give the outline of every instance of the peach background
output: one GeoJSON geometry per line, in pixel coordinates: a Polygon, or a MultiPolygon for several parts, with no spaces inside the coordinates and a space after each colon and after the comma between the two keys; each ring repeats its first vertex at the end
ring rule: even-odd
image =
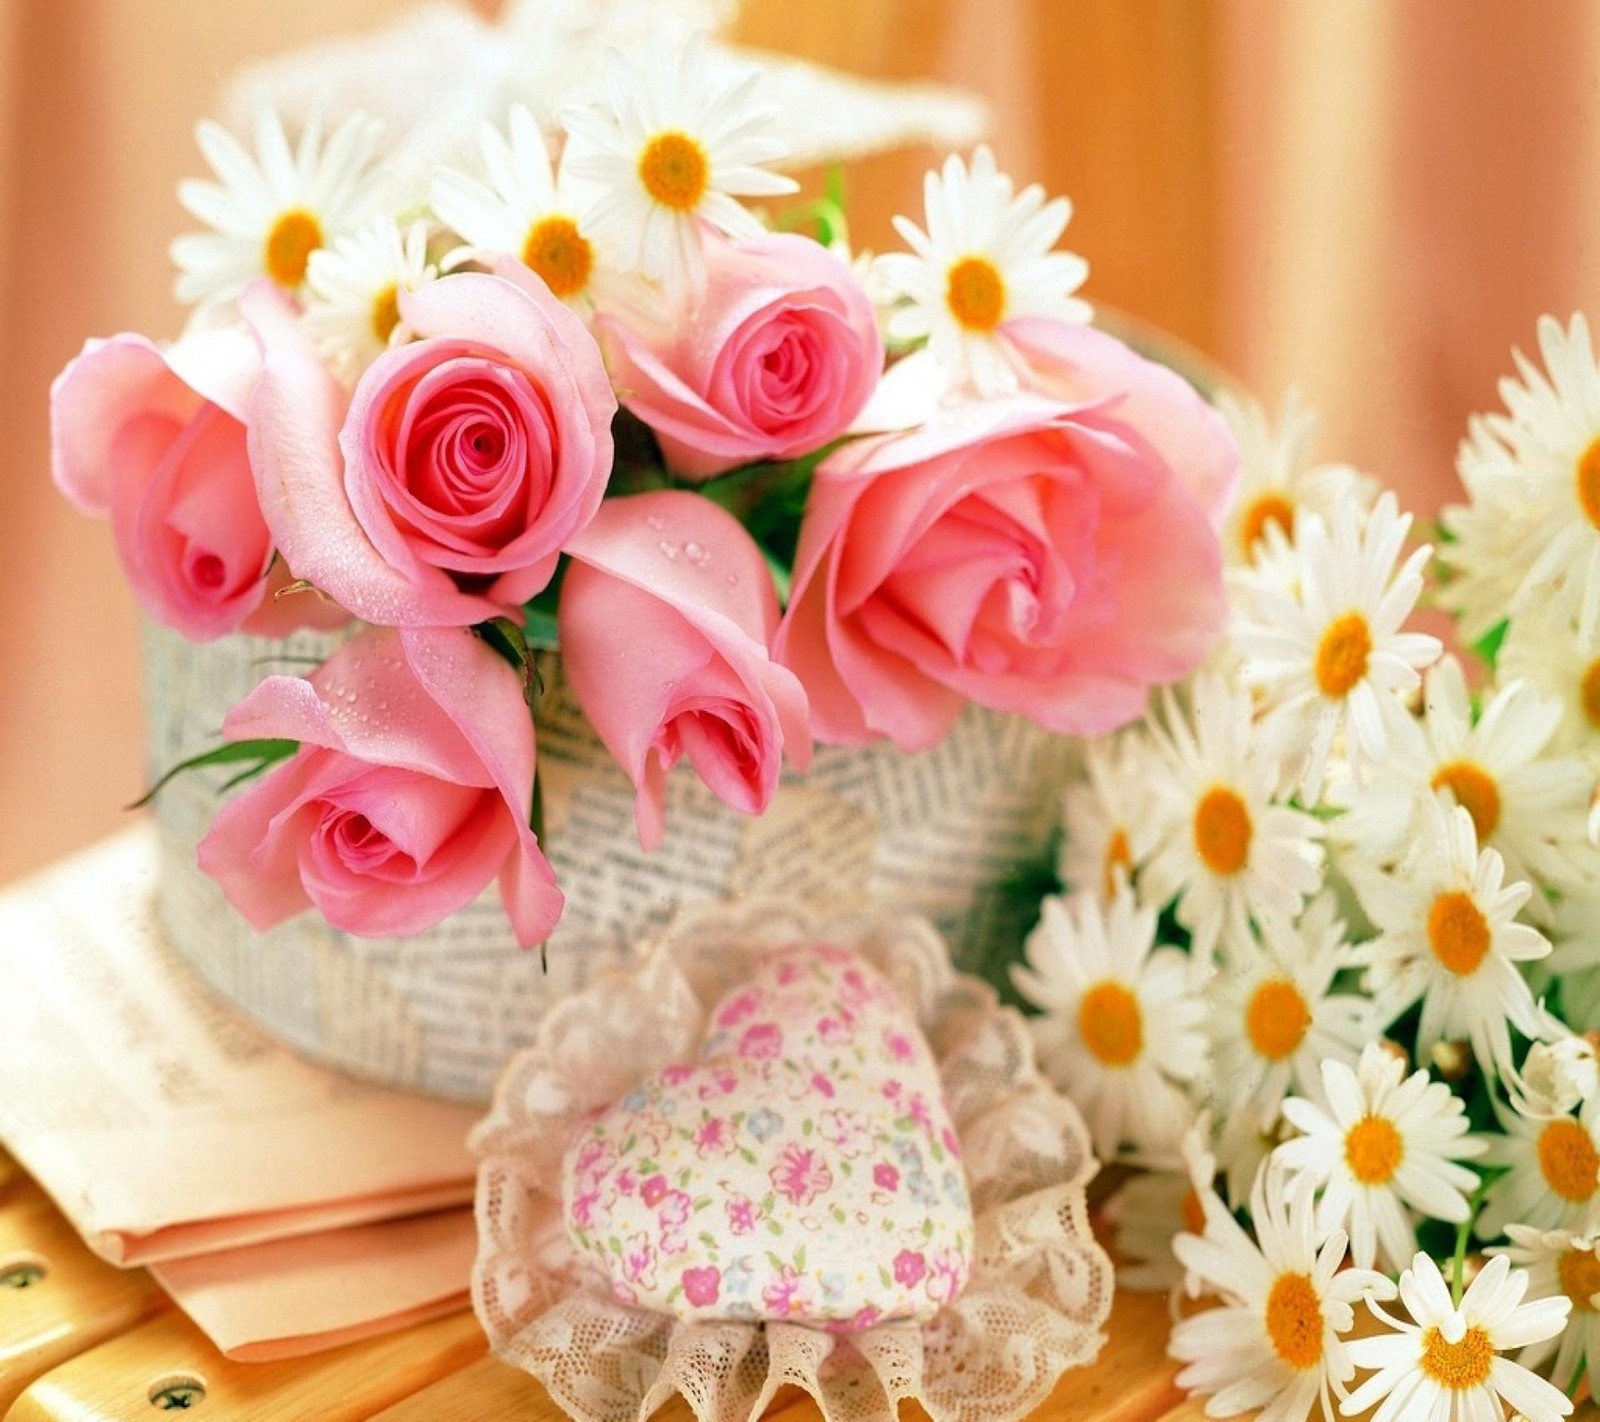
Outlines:
{"type": "MultiPolygon", "coordinates": [[[[1580,0],[1513,6],[1490,0],[745,0],[741,37],[875,75],[938,75],[988,96],[1002,165],[1076,201],[1068,242],[1092,261],[1088,295],[1165,327],[1221,362],[1272,401],[1295,383],[1325,410],[1323,450],[1381,473],[1424,515],[1451,496],[1453,450],[1468,411],[1489,406],[1512,344],[1529,345],[1537,313],[1595,306],[1600,272],[1600,8],[1580,0]]],[[[404,8],[390,0],[0,0],[0,571],[0,881],[114,828],[142,783],[135,619],[104,526],[77,517],[47,483],[47,382],[87,335],[132,327],[159,336],[177,329],[164,244],[186,222],[171,194],[177,178],[201,171],[190,131],[234,63],[327,33],[356,31],[404,8]]],[[[916,184],[930,154],[904,154],[866,164],[851,180],[858,240],[886,246],[890,211],[916,211],[916,184]]]]}

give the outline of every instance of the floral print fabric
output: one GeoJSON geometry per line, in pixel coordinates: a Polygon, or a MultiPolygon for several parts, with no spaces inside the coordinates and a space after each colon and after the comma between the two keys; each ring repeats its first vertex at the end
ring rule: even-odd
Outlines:
{"type": "Polygon", "coordinates": [[[811,944],[772,957],[714,1007],[698,1061],[669,1065],[578,1130],[562,1167],[565,1222],[572,1244],[602,1267],[618,1300],[685,1319],[784,1320],[854,1330],[892,1319],[927,1320],[959,1294],[971,1271],[974,1221],[959,1149],[931,1049],[892,986],[853,951],[811,944]]]}

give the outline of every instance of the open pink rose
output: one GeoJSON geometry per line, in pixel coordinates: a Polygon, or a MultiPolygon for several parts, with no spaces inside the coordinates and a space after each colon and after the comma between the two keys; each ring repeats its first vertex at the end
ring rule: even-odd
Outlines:
{"type": "Polygon", "coordinates": [[[223,806],[197,851],[200,865],[252,925],[262,930],[315,906],[335,928],[360,936],[410,935],[433,926],[471,902],[496,878],[517,939],[524,947],[545,941],[561,914],[564,899],[529,824],[535,763],[533,724],[517,673],[474,634],[458,629],[395,631],[371,630],[343,646],[307,679],[277,675],[264,681],[229,714],[223,731],[230,740],[286,738],[302,744],[294,756],[223,806]]]}
{"type": "Polygon", "coordinates": [[[860,442],[838,452],[818,473],[803,524],[789,609],[774,642],[774,656],[798,674],[810,697],[813,731],[825,742],[856,745],[882,735],[909,751],[937,744],[968,702],[1026,716],[1053,732],[1102,734],[1140,715],[1150,686],[1178,680],[1196,666],[1222,630],[1225,609],[1216,523],[1232,490],[1237,456],[1224,425],[1187,385],[1098,333],[1074,347],[1076,402],[1028,391],[1000,401],[919,406],[915,359],[892,371],[867,418],[897,428],[912,412],[927,422],[910,433],[860,442]]]}
{"type": "Polygon", "coordinates": [[[248,455],[244,415],[262,365],[255,342],[241,330],[218,330],[190,334],[164,351],[140,335],[124,334],[90,342],[59,376],[52,389],[52,462],[55,484],[84,513],[109,517],[117,549],[136,598],[149,616],[195,640],[208,640],[240,628],[274,630],[258,624],[276,611],[268,597],[287,575],[268,581],[274,546],[259,505],[248,455]]]}
{"type": "Polygon", "coordinates": [[[609,362],[626,407],[654,431],[673,470],[701,479],[757,459],[790,459],[815,451],[845,431],[866,404],[883,369],[883,352],[872,305],[850,267],[814,241],[792,234],[771,234],[736,246],[719,238],[706,240],[707,285],[700,303],[670,328],[650,333],[612,317],[600,322],[609,362]]]}
{"type": "Polygon", "coordinates": [[[753,539],[730,513],[691,491],[664,491],[610,500],[568,548],[573,560],[560,592],[559,633],[566,673],[576,696],[600,737],[636,785],[636,817],[641,843],[652,849],[663,834],[666,775],[683,756],[718,797],[744,814],[761,814],[776,789],[784,756],[802,770],[809,762],[811,743],[804,693],[793,674],[770,660],[767,647],[780,615],[771,575],[753,539]]]}
{"type": "Polygon", "coordinates": [[[460,273],[401,296],[402,318],[418,339],[385,352],[363,375],[348,406],[312,353],[288,340],[270,345],[252,432],[264,510],[277,542],[298,573],[365,621],[401,626],[460,625],[518,610],[549,581],[564,543],[594,515],[605,492],[614,455],[610,427],[616,405],[598,347],[579,319],[518,263],[507,261],[495,274],[460,273]]]}

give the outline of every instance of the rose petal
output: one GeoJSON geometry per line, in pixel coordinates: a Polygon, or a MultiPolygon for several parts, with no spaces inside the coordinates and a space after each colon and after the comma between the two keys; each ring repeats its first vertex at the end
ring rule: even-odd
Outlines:
{"type": "Polygon", "coordinates": [[[313,583],[355,616],[380,625],[461,626],[493,618],[501,610],[490,600],[460,593],[445,571],[423,568],[414,582],[381,556],[358,522],[346,497],[338,436],[344,413],[344,395],[334,379],[309,350],[292,343],[267,347],[263,375],[252,401],[249,447],[263,513],[279,552],[298,576],[313,583]]]}

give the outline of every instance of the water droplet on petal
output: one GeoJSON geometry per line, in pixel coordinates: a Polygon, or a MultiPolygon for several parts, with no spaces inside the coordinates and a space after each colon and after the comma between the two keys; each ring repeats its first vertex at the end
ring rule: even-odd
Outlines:
{"type": "Polygon", "coordinates": [[[706,566],[710,561],[710,555],[704,547],[695,541],[690,541],[684,545],[684,552],[689,561],[700,567],[706,566]]]}
{"type": "Polygon", "coordinates": [[[668,559],[672,560],[676,559],[679,551],[677,545],[667,540],[661,540],[658,544],[659,551],[668,559]]]}
{"type": "Polygon", "coordinates": [[[647,526],[653,530],[658,531],[664,527],[664,521],[660,515],[649,515],[645,521],[647,526]]]}

